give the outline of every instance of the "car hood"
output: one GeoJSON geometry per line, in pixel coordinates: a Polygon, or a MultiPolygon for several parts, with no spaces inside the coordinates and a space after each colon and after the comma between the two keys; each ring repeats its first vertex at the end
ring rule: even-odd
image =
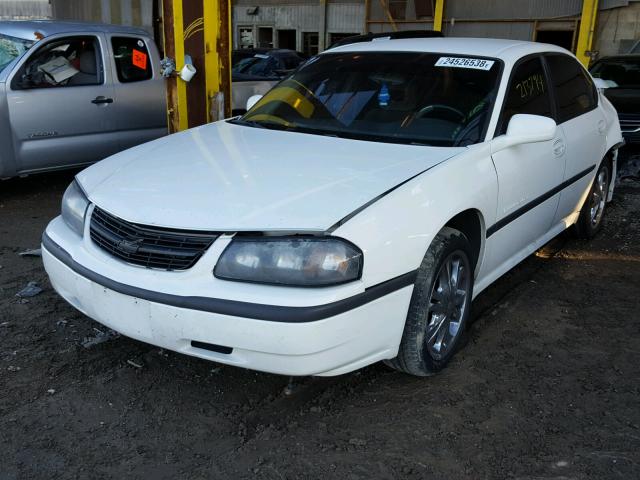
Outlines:
{"type": "Polygon", "coordinates": [[[109,212],[131,222],[175,228],[220,231],[323,231],[379,195],[465,149],[379,143],[300,133],[270,130],[232,124],[222,121],[174,134],[120,153],[100,162],[78,174],[78,180],[92,202],[109,212]]]}
{"type": "Polygon", "coordinates": [[[604,90],[604,94],[616,109],[618,113],[631,114],[640,114],[640,89],[632,88],[609,88],[604,90]]]}

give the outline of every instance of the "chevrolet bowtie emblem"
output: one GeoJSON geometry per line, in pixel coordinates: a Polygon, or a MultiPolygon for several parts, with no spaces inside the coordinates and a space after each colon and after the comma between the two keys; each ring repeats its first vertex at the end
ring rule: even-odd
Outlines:
{"type": "Polygon", "coordinates": [[[117,242],[117,246],[120,250],[130,254],[134,254],[138,252],[143,239],[139,239],[133,240],[124,239],[117,242]]]}

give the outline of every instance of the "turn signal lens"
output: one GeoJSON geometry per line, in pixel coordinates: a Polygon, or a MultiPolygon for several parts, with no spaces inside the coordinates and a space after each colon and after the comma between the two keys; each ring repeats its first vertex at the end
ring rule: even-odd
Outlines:
{"type": "Polygon", "coordinates": [[[63,219],[72,230],[82,237],[84,230],[84,224],[85,216],[89,203],[88,199],[76,181],[74,180],[65,191],[62,201],[61,214],[63,219]]]}

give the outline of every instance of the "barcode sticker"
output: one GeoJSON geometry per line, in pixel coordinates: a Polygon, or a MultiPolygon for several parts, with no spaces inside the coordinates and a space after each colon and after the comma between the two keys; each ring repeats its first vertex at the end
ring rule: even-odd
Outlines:
{"type": "Polygon", "coordinates": [[[457,57],[440,57],[435,64],[435,66],[442,67],[446,67],[467,68],[485,70],[490,70],[495,62],[491,60],[473,58],[457,57]]]}

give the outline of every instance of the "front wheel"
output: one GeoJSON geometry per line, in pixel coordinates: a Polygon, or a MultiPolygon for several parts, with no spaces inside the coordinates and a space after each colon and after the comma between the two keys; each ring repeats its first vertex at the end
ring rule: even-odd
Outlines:
{"type": "Polygon", "coordinates": [[[576,226],[576,231],[579,237],[584,238],[591,238],[599,231],[602,226],[603,218],[606,206],[609,189],[609,185],[611,180],[609,163],[605,160],[600,167],[597,172],[588,195],[582,207],[576,226]]]}
{"type": "Polygon", "coordinates": [[[471,246],[465,235],[457,230],[445,227],[435,238],[424,258],[418,272],[401,342],[397,357],[385,362],[391,367],[409,374],[420,376],[432,375],[445,367],[458,348],[469,316],[473,286],[473,270],[471,262],[471,246]]]}

